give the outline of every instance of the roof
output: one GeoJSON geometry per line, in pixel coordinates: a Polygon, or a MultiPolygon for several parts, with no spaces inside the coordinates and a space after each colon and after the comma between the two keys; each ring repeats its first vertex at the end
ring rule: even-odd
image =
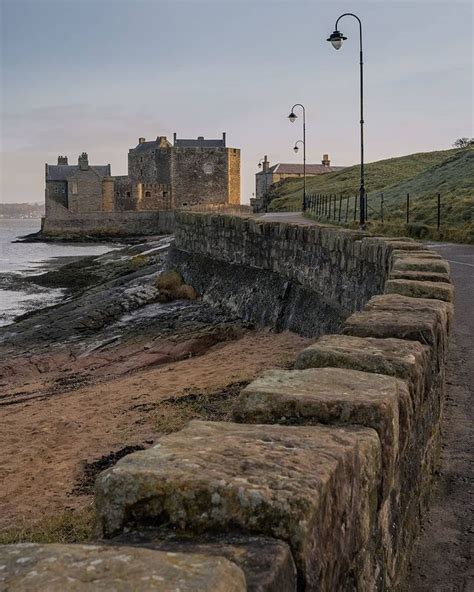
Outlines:
{"type": "MultiPolygon", "coordinates": [[[[303,174],[303,164],[289,163],[277,163],[269,168],[267,172],[274,174],[303,174]]],[[[306,164],[306,175],[317,175],[341,170],[346,167],[336,166],[327,166],[320,164],[306,164]]]]}
{"type": "MultiPolygon", "coordinates": [[[[76,173],[79,168],[78,165],[47,165],[47,172],[46,181],[65,181],[75,173],[76,173]]],[[[110,176],[110,165],[95,165],[88,167],[92,169],[101,177],[110,176]]]]}
{"type": "Polygon", "coordinates": [[[197,139],[176,139],[174,143],[174,147],[225,147],[225,139],[203,139],[199,138],[197,139]]]}

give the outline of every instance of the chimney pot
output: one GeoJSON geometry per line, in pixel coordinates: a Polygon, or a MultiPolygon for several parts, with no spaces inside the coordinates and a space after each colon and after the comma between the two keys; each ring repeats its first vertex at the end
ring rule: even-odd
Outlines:
{"type": "Polygon", "coordinates": [[[68,165],[68,157],[66,156],[58,156],[57,163],[59,165],[68,165]]]}
{"type": "Polygon", "coordinates": [[[324,166],[328,166],[329,168],[330,164],[329,155],[327,154],[323,154],[322,165],[324,166]]]}
{"type": "Polygon", "coordinates": [[[140,137],[138,140],[139,144],[141,144],[145,143],[146,139],[144,137],[140,137]]]}

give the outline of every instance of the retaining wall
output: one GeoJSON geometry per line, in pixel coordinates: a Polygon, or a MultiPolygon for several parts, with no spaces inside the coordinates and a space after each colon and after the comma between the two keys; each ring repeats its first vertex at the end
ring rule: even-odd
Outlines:
{"type": "MultiPolygon", "coordinates": [[[[341,321],[340,333],[323,336],[298,355],[293,370],[269,370],[242,390],[232,409],[230,422],[193,421],[181,431],[161,438],[152,448],[129,455],[99,477],[95,487],[98,528],[104,545],[124,545],[120,553],[133,559],[136,546],[155,549],[157,576],[172,584],[164,557],[176,552],[176,575],[184,577],[199,563],[202,573],[195,590],[242,590],[284,592],[297,590],[340,591],[397,590],[401,585],[428,500],[440,447],[440,424],[444,395],[445,369],[453,295],[448,263],[413,241],[382,239],[333,228],[284,225],[193,214],[179,214],[175,245],[181,253],[218,260],[222,265],[256,267],[318,292],[319,297],[336,300],[340,311],[357,310],[341,321]]],[[[142,568],[137,568],[136,589],[153,589],[142,587],[142,568]]],[[[47,546],[37,552],[48,553],[47,546]]]]}
{"type": "Polygon", "coordinates": [[[86,235],[99,237],[156,234],[168,234],[173,232],[174,226],[174,211],[134,211],[112,212],[99,212],[75,214],[65,209],[61,217],[45,217],[41,232],[48,237],[80,237],[86,235]]]}

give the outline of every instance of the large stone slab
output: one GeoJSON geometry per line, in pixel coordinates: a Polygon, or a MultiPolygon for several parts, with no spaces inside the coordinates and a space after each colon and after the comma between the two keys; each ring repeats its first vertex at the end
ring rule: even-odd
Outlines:
{"type": "Polygon", "coordinates": [[[434,369],[438,370],[446,354],[448,333],[453,311],[452,304],[437,300],[422,298],[414,298],[393,294],[373,297],[366,306],[364,310],[353,314],[345,322],[343,330],[344,334],[365,337],[388,338],[393,337],[401,339],[418,341],[432,348],[432,355],[435,362],[434,369]]]}
{"type": "Polygon", "coordinates": [[[391,338],[381,339],[367,337],[363,338],[346,335],[325,335],[299,353],[294,367],[298,369],[330,367],[345,368],[397,377],[409,383],[415,408],[419,405],[431,384],[431,353],[429,348],[417,342],[391,338]]]}
{"type": "Polygon", "coordinates": [[[186,532],[241,533],[267,535],[287,541],[291,546],[298,570],[300,585],[306,585],[308,590],[335,590],[343,588],[350,576],[360,589],[372,589],[376,570],[370,548],[375,539],[374,528],[381,475],[380,441],[373,429],[352,427],[293,427],[269,425],[246,425],[193,421],[182,431],[163,437],[155,447],[127,456],[99,477],[96,484],[96,503],[99,526],[104,536],[112,536],[125,528],[143,525],[166,526],[186,532]]]}
{"type": "Polygon", "coordinates": [[[289,545],[282,541],[267,537],[248,536],[232,534],[180,536],[171,530],[147,528],[139,531],[126,532],[110,540],[104,540],[104,543],[116,545],[139,546],[174,553],[186,553],[218,556],[227,558],[241,568],[245,576],[247,588],[247,592],[296,592],[296,569],[289,545]]]}
{"type": "Polygon", "coordinates": [[[396,378],[352,370],[333,368],[316,368],[312,369],[287,371],[281,370],[271,370],[252,382],[243,390],[234,404],[232,414],[234,420],[249,423],[276,423],[285,425],[346,424],[359,424],[376,430],[381,441],[384,472],[384,497],[393,487],[395,468],[401,450],[406,446],[411,428],[413,407],[407,385],[396,378]]]}
{"type": "Polygon", "coordinates": [[[26,544],[0,546],[0,589],[13,592],[132,592],[175,592],[179,590],[189,592],[246,592],[245,576],[239,567],[225,558],[193,554],[172,553],[129,547],[117,547],[98,545],[26,544]]]}
{"type": "Polygon", "coordinates": [[[408,257],[404,257],[395,260],[393,264],[393,269],[396,270],[421,271],[441,273],[449,274],[450,270],[449,264],[447,261],[427,258],[408,257]]]}
{"type": "Polygon", "coordinates": [[[407,270],[403,271],[392,270],[389,275],[389,279],[405,279],[421,281],[426,281],[439,282],[450,283],[450,279],[449,274],[445,273],[424,271],[411,271],[407,270]]]}
{"type": "Polygon", "coordinates": [[[454,287],[450,284],[442,282],[423,281],[403,279],[389,279],[385,285],[385,294],[393,293],[411,297],[436,299],[451,303],[454,299],[454,287]]]}

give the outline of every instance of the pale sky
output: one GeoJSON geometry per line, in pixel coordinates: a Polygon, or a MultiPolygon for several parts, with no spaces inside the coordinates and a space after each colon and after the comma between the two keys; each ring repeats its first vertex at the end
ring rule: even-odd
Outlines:
{"type": "Polygon", "coordinates": [[[58,154],[67,154],[72,164],[83,150],[88,152],[91,164],[112,164],[112,174],[127,174],[127,149],[136,145],[139,136],[154,140],[158,135],[217,138],[226,130],[229,146],[242,149],[242,201],[247,203],[254,190],[254,177],[259,159],[267,154],[271,162],[301,162],[291,149],[301,135],[300,120],[291,125],[286,118],[293,103],[300,102],[306,105],[308,162],[320,162],[323,152],[329,152],[333,165],[349,165],[359,162],[359,113],[358,30],[356,20],[345,17],[338,28],[349,38],[338,52],[326,40],[340,14],[351,10],[359,15],[364,25],[366,161],[423,151],[450,148],[455,138],[474,135],[472,129],[472,4],[459,0],[441,2],[384,0],[371,1],[229,0],[1,0],[1,199],[5,202],[42,201],[44,196],[44,162],[55,163],[58,154]]]}

